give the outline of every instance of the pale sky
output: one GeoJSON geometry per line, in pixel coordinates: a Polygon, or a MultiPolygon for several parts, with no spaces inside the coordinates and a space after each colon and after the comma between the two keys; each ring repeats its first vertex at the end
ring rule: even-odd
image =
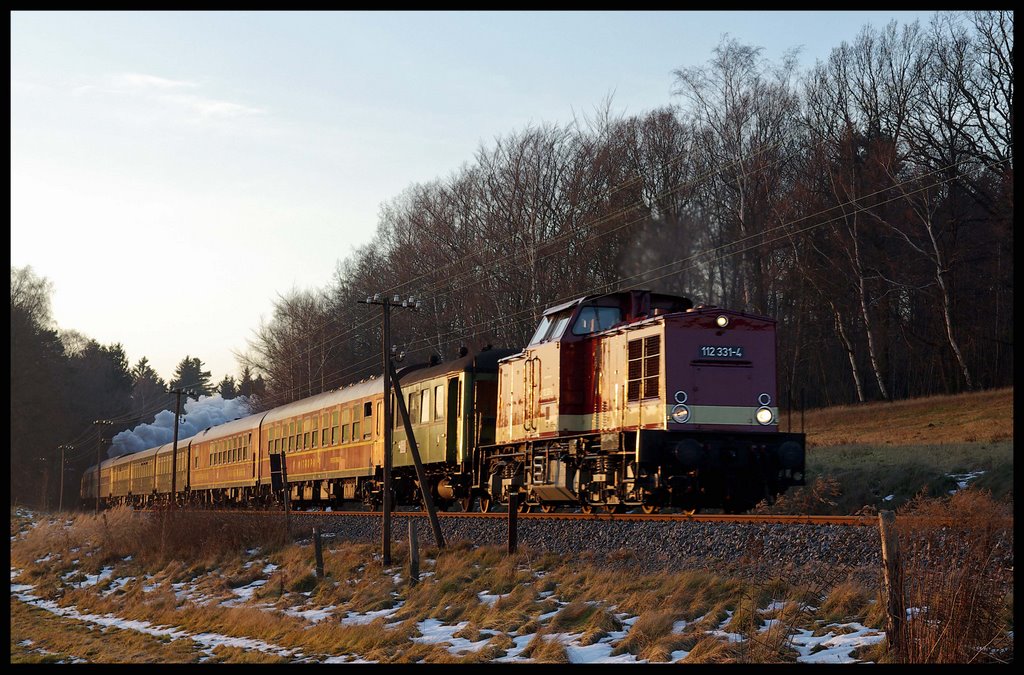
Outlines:
{"type": "Polygon", "coordinates": [[[447,178],[484,146],[532,124],[563,124],[595,110],[611,95],[613,113],[638,114],[682,101],[671,95],[674,69],[705,64],[723,34],[765,49],[765,56],[776,62],[788,48],[802,47],[800,66],[804,69],[870,24],[879,29],[891,20],[927,23],[933,12],[17,12],[11,14],[11,265],[30,266],[53,283],[52,310],[60,330],[75,329],[104,344],[122,342],[132,364],[145,355],[165,380],[185,355],[201,358],[215,381],[240,370],[231,350],[242,351],[279,292],[326,287],[338,262],[374,236],[380,206],[414,184],[447,178]]]}

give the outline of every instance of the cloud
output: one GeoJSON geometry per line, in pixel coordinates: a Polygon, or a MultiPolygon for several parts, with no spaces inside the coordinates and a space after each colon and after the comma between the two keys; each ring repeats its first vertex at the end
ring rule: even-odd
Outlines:
{"type": "Polygon", "coordinates": [[[199,90],[202,85],[193,81],[168,78],[144,73],[123,72],[108,75],[98,84],[87,84],[76,87],[71,91],[75,95],[94,95],[127,96],[141,102],[160,107],[173,112],[184,113],[193,118],[198,117],[202,119],[219,118],[235,118],[266,114],[265,109],[196,93],[186,93],[182,90],[199,90]]]}
{"type": "Polygon", "coordinates": [[[181,80],[174,80],[147,74],[135,73],[120,73],[109,76],[110,84],[115,88],[142,89],[157,89],[162,90],[186,87],[197,87],[197,83],[181,80]]]}
{"type": "Polygon", "coordinates": [[[166,95],[158,98],[164,101],[181,106],[204,117],[235,117],[264,114],[265,110],[227,101],[190,95],[166,95]]]}

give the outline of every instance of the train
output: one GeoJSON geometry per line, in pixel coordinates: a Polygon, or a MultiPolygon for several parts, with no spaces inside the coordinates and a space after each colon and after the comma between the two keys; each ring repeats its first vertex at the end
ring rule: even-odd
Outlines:
{"type": "MultiPolygon", "coordinates": [[[[743,512],[804,483],[805,435],[780,431],[776,366],[776,322],[768,317],[693,302],[685,297],[639,289],[582,297],[545,309],[530,342],[521,349],[484,348],[471,354],[465,347],[451,360],[405,366],[396,372],[430,494],[438,508],[487,511],[515,500],[518,511],[565,509],[614,513],[629,510],[650,514],[666,508],[743,512]]],[[[373,378],[219,425],[178,441],[175,460],[172,443],[109,459],[84,471],[80,493],[85,504],[101,504],[272,507],[288,500],[297,507],[380,509],[384,494],[384,378],[373,378]]],[[[405,425],[393,406],[391,504],[422,505],[422,494],[405,425]]]]}

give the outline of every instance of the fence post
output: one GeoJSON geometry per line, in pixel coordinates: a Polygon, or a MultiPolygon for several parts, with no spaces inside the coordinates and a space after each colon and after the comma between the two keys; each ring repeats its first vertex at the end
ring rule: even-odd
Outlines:
{"type": "Polygon", "coordinates": [[[324,578],[324,566],[322,550],[321,535],[319,527],[314,525],[312,529],[316,564],[316,575],[319,581],[324,578]]]}
{"type": "Polygon", "coordinates": [[[410,559],[409,568],[410,587],[416,585],[419,580],[419,553],[418,546],[417,531],[415,519],[408,518],[410,559]]]}
{"type": "Polygon", "coordinates": [[[508,536],[507,553],[511,555],[517,552],[517,525],[518,503],[518,491],[510,491],[508,501],[508,536]]]}
{"type": "Polygon", "coordinates": [[[879,515],[879,525],[882,550],[884,581],[887,600],[887,611],[886,632],[889,648],[898,654],[901,648],[899,638],[905,618],[905,607],[902,572],[897,535],[895,528],[895,514],[891,511],[881,511],[879,515]]]}

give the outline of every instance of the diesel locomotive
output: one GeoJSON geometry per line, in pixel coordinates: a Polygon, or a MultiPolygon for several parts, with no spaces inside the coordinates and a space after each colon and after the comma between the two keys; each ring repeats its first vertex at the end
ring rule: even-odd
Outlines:
{"type": "MultiPolygon", "coordinates": [[[[804,482],[805,435],[778,431],[775,322],[769,318],[711,306],[696,306],[684,297],[635,290],[581,298],[546,309],[529,344],[521,350],[489,348],[445,362],[408,366],[397,372],[432,500],[442,508],[489,509],[515,495],[519,510],[569,508],[615,512],[634,508],[650,514],[664,507],[742,512],[804,482]]],[[[371,379],[219,425],[178,442],[176,493],[171,495],[172,444],[106,460],[84,472],[80,494],[87,503],[121,504],[144,505],[173,501],[182,504],[264,506],[281,501],[286,489],[293,504],[334,508],[355,502],[375,510],[383,501],[384,434],[382,377],[371,379]],[[271,473],[283,463],[283,482],[271,473]]],[[[396,411],[391,449],[393,504],[419,504],[420,488],[405,427],[396,411]]]]}

